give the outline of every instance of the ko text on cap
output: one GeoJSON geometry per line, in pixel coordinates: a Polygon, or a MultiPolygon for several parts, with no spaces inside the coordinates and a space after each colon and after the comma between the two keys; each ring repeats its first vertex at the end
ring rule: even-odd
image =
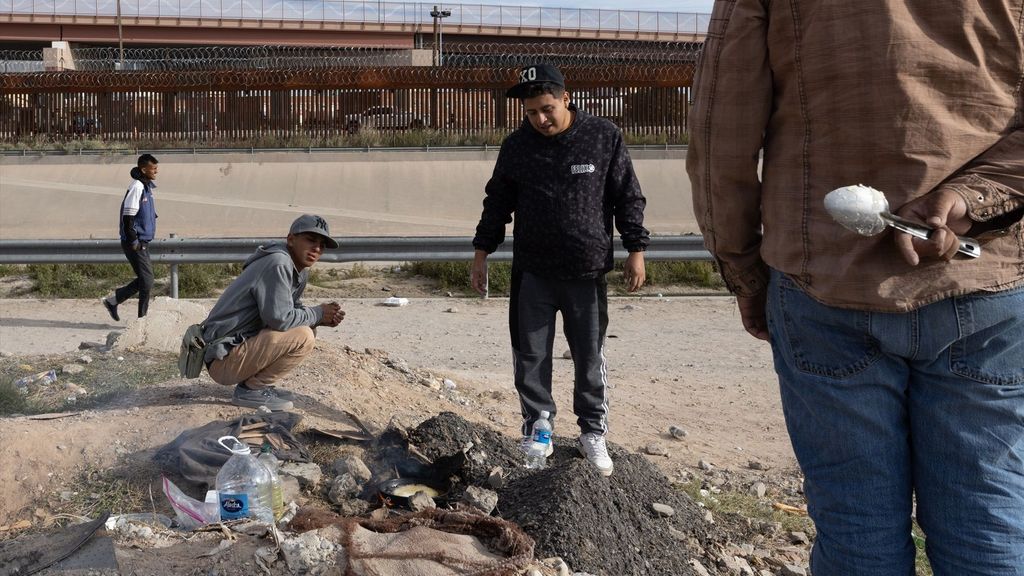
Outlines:
{"type": "Polygon", "coordinates": [[[525,94],[528,87],[536,84],[549,83],[557,85],[563,88],[565,87],[564,75],[554,66],[547,64],[537,64],[524,67],[520,70],[518,78],[520,82],[506,91],[506,96],[512,98],[522,98],[525,94]]]}

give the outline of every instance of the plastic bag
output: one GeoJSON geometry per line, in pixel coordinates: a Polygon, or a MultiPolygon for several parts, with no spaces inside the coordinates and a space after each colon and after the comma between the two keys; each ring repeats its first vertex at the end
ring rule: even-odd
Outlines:
{"type": "Polygon", "coordinates": [[[57,378],[56,370],[49,370],[21,378],[14,381],[14,385],[23,393],[27,393],[29,385],[44,386],[56,382],[57,378]]]}
{"type": "Polygon", "coordinates": [[[184,493],[165,476],[162,476],[163,490],[176,514],[178,523],[183,529],[192,530],[207,524],[219,522],[220,518],[219,504],[214,491],[209,491],[205,502],[201,502],[190,497],[184,493]],[[215,494],[212,498],[211,493],[215,494]]]}

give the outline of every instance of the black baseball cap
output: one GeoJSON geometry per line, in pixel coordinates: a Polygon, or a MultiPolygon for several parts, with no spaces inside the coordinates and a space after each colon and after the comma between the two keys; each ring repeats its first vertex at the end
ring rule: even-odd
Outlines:
{"type": "Polygon", "coordinates": [[[295,220],[290,227],[289,234],[299,234],[307,232],[311,232],[324,237],[326,246],[332,249],[336,249],[339,245],[331,236],[327,222],[322,217],[311,214],[304,214],[295,220]]]}
{"type": "Polygon", "coordinates": [[[555,66],[548,64],[536,64],[523,67],[519,72],[519,83],[505,91],[508,98],[521,98],[525,97],[526,91],[530,86],[547,82],[558,85],[564,89],[565,85],[564,77],[560,71],[555,66]]]}

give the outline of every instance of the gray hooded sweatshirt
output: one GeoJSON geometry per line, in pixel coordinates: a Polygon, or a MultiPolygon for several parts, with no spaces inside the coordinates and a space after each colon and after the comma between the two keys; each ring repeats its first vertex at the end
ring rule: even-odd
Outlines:
{"type": "Polygon", "coordinates": [[[205,321],[203,336],[207,343],[228,336],[225,340],[208,347],[205,352],[204,360],[207,364],[226,357],[232,349],[265,328],[282,332],[300,326],[314,327],[320,323],[323,312],[319,306],[311,307],[303,306],[300,300],[308,281],[309,270],[297,271],[284,242],[276,242],[267,246],[262,246],[244,262],[242,273],[231,283],[218,300],[205,321]]]}

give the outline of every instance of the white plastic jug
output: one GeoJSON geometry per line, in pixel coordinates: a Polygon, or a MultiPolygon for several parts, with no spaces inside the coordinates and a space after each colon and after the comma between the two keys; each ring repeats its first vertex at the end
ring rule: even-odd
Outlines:
{"type": "Polygon", "coordinates": [[[268,469],[252,455],[250,447],[233,436],[225,436],[218,439],[218,443],[233,454],[217,473],[216,482],[221,520],[232,520],[250,517],[273,525],[274,519],[271,501],[271,478],[268,469]]]}

